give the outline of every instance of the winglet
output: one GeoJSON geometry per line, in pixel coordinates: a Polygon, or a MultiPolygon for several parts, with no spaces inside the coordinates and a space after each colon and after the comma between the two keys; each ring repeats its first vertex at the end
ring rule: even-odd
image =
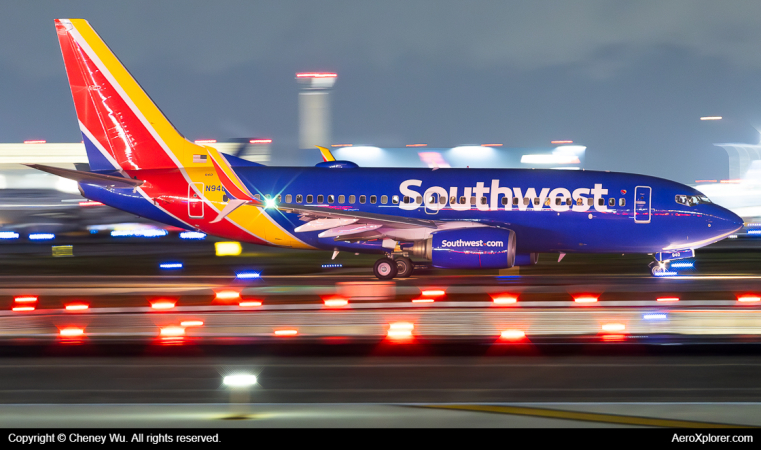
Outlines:
{"type": "Polygon", "coordinates": [[[334,157],[329,149],[325,147],[319,146],[316,147],[320,150],[324,162],[329,162],[336,161],[335,157],[334,157]]]}

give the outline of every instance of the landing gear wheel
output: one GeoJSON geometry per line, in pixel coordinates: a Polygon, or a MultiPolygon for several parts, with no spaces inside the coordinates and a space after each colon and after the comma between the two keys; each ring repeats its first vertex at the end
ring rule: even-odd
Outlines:
{"type": "Polygon", "coordinates": [[[374,269],[374,273],[377,278],[383,280],[389,280],[394,278],[397,274],[397,267],[396,263],[392,259],[386,258],[382,258],[375,262],[374,269]]]}
{"type": "Polygon", "coordinates": [[[668,271],[668,267],[667,263],[663,263],[656,261],[650,263],[649,267],[651,268],[651,272],[653,276],[661,276],[661,274],[668,271]]]}
{"type": "Polygon", "coordinates": [[[397,269],[397,278],[407,278],[412,274],[414,267],[413,263],[410,259],[405,257],[402,257],[395,260],[397,269]]]}

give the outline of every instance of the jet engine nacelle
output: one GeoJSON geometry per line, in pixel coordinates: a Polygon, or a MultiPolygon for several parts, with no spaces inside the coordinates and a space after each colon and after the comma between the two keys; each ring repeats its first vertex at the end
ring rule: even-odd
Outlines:
{"type": "Polygon", "coordinates": [[[479,227],[459,229],[436,231],[426,240],[417,242],[410,248],[413,255],[431,260],[434,267],[453,269],[499,269],[510,268],[515,264],[516,252],[516,237],[514,231],[510,230],[490,227],[479,227]]]}

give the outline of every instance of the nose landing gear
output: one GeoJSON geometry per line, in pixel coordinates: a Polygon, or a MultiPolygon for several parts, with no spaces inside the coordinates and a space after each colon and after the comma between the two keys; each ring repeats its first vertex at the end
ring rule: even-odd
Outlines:
{"type": "Polygon", "coordinates": [[[649,265],[652,275],[657,277],[666,275],[666,274],[670,273],[668,266],[670,261],[652,261],[649,265]]]}

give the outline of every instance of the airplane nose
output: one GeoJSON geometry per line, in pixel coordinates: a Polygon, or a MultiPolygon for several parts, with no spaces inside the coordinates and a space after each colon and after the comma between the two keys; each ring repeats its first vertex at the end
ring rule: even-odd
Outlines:
{"type": "Polygon", "coordinates": [[[737,231],[744,226],[744,221],[741,217],[729,210],[724,209],[721,216],[726,224],[727,232],[737,231]]]}

